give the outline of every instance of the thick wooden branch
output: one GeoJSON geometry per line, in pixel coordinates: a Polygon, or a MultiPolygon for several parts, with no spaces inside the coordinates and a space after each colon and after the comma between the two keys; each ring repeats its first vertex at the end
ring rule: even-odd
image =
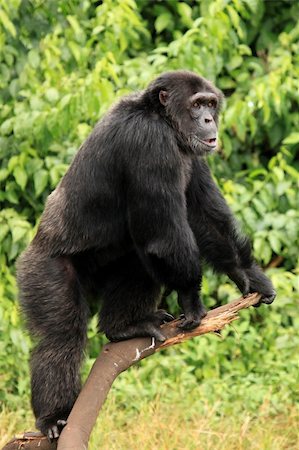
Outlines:
{"type": "Polygon", "coordinates": [[[137,338],[120,342],[106,344],[97,358],[82,390],[68,418],[68,422],[62,432],[58,442],[49,443],[45,437],[39,434],[27,433],[21,436],[17,436],[2,449],[7,450],[25,449],[54,450],[83,450],[88,448],[88,442],[90,434],[110,389],[114,381],[118,375],[140,360],[164,348],[178,344],[190,338],[211,332],[217,332],[238,318],[238,311],[256,304],[260,301],[260,295],[255,293],[246,297],[242,297],[226,305],[211,310],[196,329],[184,333],[177,326],[179,319],[163,325],[163,332],[166,338],[166,342],[156,342],[154,338],[137,338]]]}

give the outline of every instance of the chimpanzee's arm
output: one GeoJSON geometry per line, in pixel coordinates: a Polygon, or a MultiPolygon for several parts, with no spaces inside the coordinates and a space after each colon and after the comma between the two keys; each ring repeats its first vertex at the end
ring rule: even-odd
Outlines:
{"type": "Polygon", "coordinates": [[[241,234],[232,213],[214,182],[212,178],[208,167],[205,161],[201,160],[194,160],[192,168],[191,180],[188,186],[187,195],[188,220],[195,236],[201,255],[218,271],[227,274],[237,285],[244,294],[256,291],[264,295],[262,301],[265,303],[271,303],[274,299],[276,295],[271,282],[254,262],[251,252],[251,246],[248,237],[241,234]]]}

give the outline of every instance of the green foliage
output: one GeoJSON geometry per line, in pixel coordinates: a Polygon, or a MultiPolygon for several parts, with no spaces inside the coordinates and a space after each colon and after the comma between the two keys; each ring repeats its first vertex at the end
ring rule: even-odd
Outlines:
{"type": "Polygon", "coordinates": [[[20,318],[16,298],[16,281],[10,270],[5,266],[2,254],[0,260],[0,334],[1,338],[0,343],[0,404],[7,403],[12,408],[17,408],[19,403],[19,398],[25,398],[28,402],[29,375],[28,360],[29,356],[30,344],[29,337],[25,335],[24,331],[21,326],[20,318]]]}
{"type": "MultiPolygon", "coordinates": [[[[171,402],[179,401],[182,389],[191,391],[200,388],[200,404],[220,402],[222,410],[228,414],[246,409],[254,411],[267,399],[273,412],[283,412],[284,405],[298,401],[298,302],[295,291],[298,286],[298,186],[299,112],[299,2],[265,2],[261,0],[219,0],[183,1],[105,0],[101,2],[90,0],[63,0],[44,2],[37,0],[0,0],[0,250],[0,401],[19,408],[20,397],[28,399],[29,387],[27,362],[31,343],[22,328],[18,311],[14,264],[17,257],[32,238],[46,199],[64,174],[73,156],[96,122],[116,99],[133,90],[142,88],[154,77],[165,70],[182,68],[193,70],[214,81],[227,95],[222,119],[220,152],[209,161],[222,191],[252,240],[256,258],[264,266],[274,266],[278,260],[281,267],[268,270],[278,291],[278,298],[272,307],[242,313],[242,320],[231,329],[224,332],[225,340],[207,337],[192,341],[143,362],[141,366],[125,374],[116,384],[115,391],[119,403],[137,409],[139,398],[149,399],[161,394],[171,402]]],[[[203,285],[204,300],[209,307],[234,298],[239,294],[224,276],[218,277],[207,269],[203,285]]],[[[97,317],[90,323],[88,357],[84,370],[86,374],[103,341],[96,333],[97,317]]],[[[175,298],[170,298],[169,308],[177,313],[175,298]]]]}

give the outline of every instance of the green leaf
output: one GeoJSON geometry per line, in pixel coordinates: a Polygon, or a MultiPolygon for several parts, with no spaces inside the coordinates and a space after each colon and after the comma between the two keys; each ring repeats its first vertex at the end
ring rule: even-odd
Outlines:
{"type": "Polygon", "coordinates": [[[10,20],[6,13],[1,9],[0,10],[0,21],[3,25],[6,30],[14,37],[16,37],[16,30],[14,25],[10,20]]]}
{"type": "Polygon", "coordinates": [[[15,155],[11,157],[8,163],[7,167],[10,172],[12,172],[14,169],[19,163],[19,156],[17,155],[15,155]]]}
{"type": "Polygon", "coordinates": [[[163,13],[159,16],[157,18],[155,22],[155,28],[158,33],[162,32],[165,29],[172,23],[172,18],[170,13],[166,12],[164,13],[163,13]]]}
{"type": "Polygon", "coordinates": [[[260,0],[244,0],[245,3],[248,4],[249,7],[254,14],[256,14],[258,12],[258,8],[261,7],[260,2],[260,0]]]}
{"type": "Polygon", "coordinates": [[[242,121],[240,120],[238,121],[237,121],[235,125],[236,129],[236,133],[239,139],[243,142],[245,141],[246,135],[246,127],[242,121]]]}
{"type": "Polygon", "coordinates": [[[240,18],[238,14],[234,8],[228,4],[227,9],[233,25],[237,31],[238,34],[240,38],[244,38],[243,37],[244,34],[240,25],[240,18]]]}
{"type": "Polygon", "coordinates": [[[52,103],[56,103],[57,102],[59,98],[59,94],[56,88],[50,88],[46,91],[45,95],[47,100],[52,103]]]}
{"type": "Polygon", "coordinates": [[[78,22],[76,18],[76,16],[69,15],[68,14],[67,19],[76,35],[79,35],[81,32],[81,30],[78,22]]]}
{"type": "Polygon", "coordinates": [[[283,140],[283,144],[295,144],[299,143],[299,132],[292,132],[288,137],[283,140]]]}
{"type": "Polygon", "coordinates": [[[262,237],[256,237],[254,240],[253,246],[255,254],[257,255],[258,254],[261,252],[264,240],[262,237]]]}
{"type": "Polygon", "coordinates": [[[14,259],[18,255],[19,251],[19,245],[16,243],[12,243],[12,246],[11,244],[10,250],[8,254],[8,258],[10,261],[14,259]]]}
{"type": "Polygon", "coordinates": [[[241,66],[243,61],[242,57],[240,55],[236,55],[229,59],[230,60],[226,63],[226,67],[229,72],[241,66]]]}
{"type": "Polygon", "coordinates": [[[257,212],[262,216],[266,213],[266,208],[264,204],[257,198],[254,198],[252,201],[252,202],[254,205],[257,212]]]}
{"type": "Polygon", "coordinates": [[[193,23],[192,18],[192,9],[187,3],[179,2],[177,5],[177,9],[182,19],[182,21],[186,26],[190,26],[191,27],[193,23]]]}
{"type": "Polygon", "coordinates": [[[14,117],[11,117],[3,122],[0,128],[0,131],[3,136],[8,135],[12,133],[14,124],[14,117]]]}
{"type": "Polygon", "coordinates": [[[24,237],[28,230],[28,228],[26,227],[14,226],[11,231],[13,242],[15,243],[19,241],[24,237]]]}
{"type": "Polygon", "coordinates": [[[232,145],[231,138],[225,133],[224,132],[221,138],[222,144],[223,144],[222,148],[224,153],[227,158],[231,155],[232,151],[232,145]]]}
{"type": "Polygon", "coordinates": [[[6,223],[0,225],[0,242],[2,242],[8,233],[9,231],[9,227],[6,223]]]}
{"type": "Polygon", "coordinates": [[[28,54],[28,61],[32,68],[37,69],[39,67],[40,63],[40,58],[39,54],[37,50],[33,49],[28,54]]]}
{"type": "Polygon", "coordinates": [[[67,43],[77,63],[79,63],[81,58],[81,47],[73,41],[71,41],[67,43]]]}
{"type": "Polygon", "coordinates": [[[242,55],[251,55],[252,53],[251,49],[247,45],[241,44],[239,45],[238,46],[238,50],[241,56],[242,55]]]}
{"type": "Polygon", "coordinates": [[[1,169],[0,170],[0,181],[1,181],[5,180],[8,176],[9,175],[9,171],[5,168],[1,169]]]}
{"type": "Polygon", "coordinates": [[[6,197],[9,202],[17,205],[19,203],[19,199],[14,189],[11,188],[12,183],[8,183],[10,184],[6,186],[6,197]]]}
{"type": "Polygon", "coordinates": [[[13,171],[13,174],[17,184],[24,190],[27,183],[28,177],[26,172],[23,167],[17,166],[16,166],[13,171]]]}
{"type": "Polygon", "coordinates": [[[68,95],[63,96],[61,100],[60,99],[60,103],[59,105],[62,109],[69,104],[72,98],[72,95],[70,94],[66,94],[68,95]]]}
{"type": "Polygon", "coordinates": [[[279,254],[281,250],[281,242],[278,237],[278,236],[276,233],[272,232],[269,236],[269,240],[272,250],[277,254],[279,254]]]}
{"type": "Polygon", "coordinates": [[[254,178],[262,176],[263,178],[267,175],[267,171],[266,170],[262,168],[259,168],[254,170],[249,173],[249,178],[253,179],[254,178]]]}
{"type": "Polygon", "coordinates": [[[40,170],[34,174],[34,184],[35,192],[37,197],[43,192],[47,185],[48,181],[48,173],[46,170],[42,169],[40,170]]]}
{"type": "MultiPolygon", "coordinates": [[[[294,181],[298,182],[299,180],[299,173],[294,167],[290,166],[286,166],[285,169],[285,170],[294,180],[294,181]]],[[[1,175],[0,176],[0,181],[1,179],[1,175]]],[[[1,173],[1,170],[0,172],[1,173]]]]}

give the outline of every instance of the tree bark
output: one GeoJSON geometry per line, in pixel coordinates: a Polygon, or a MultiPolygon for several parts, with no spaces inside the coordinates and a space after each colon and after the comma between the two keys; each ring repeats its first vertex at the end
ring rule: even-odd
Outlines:
{"type": "Polygon", "coordinates": [[[198,327],[193,330],[186,332],[177,327],[180,319],[175,320],[162,326],[163,333],[167,339],[164,343],[156,342],[154,338],[137,338],[119,342],[105,344],[94,364],[83,388],[68,418],[67,424],[62,431],[58,442],[49,443],[45,437],[38,433],[26,433],[21,436],[17,436],[5,446],[2,450],[33,449],[47,450],[87,450],[90,434],[105,400],[112,385],[117,376],[137,362],[164,348],[178,344],[190,338],[211,332],[217,332],[233,321],[239,318],[238,311],[258,303],[261,296],[255,293],[238,299],[230,303],[209,311],[198,327]]]}

